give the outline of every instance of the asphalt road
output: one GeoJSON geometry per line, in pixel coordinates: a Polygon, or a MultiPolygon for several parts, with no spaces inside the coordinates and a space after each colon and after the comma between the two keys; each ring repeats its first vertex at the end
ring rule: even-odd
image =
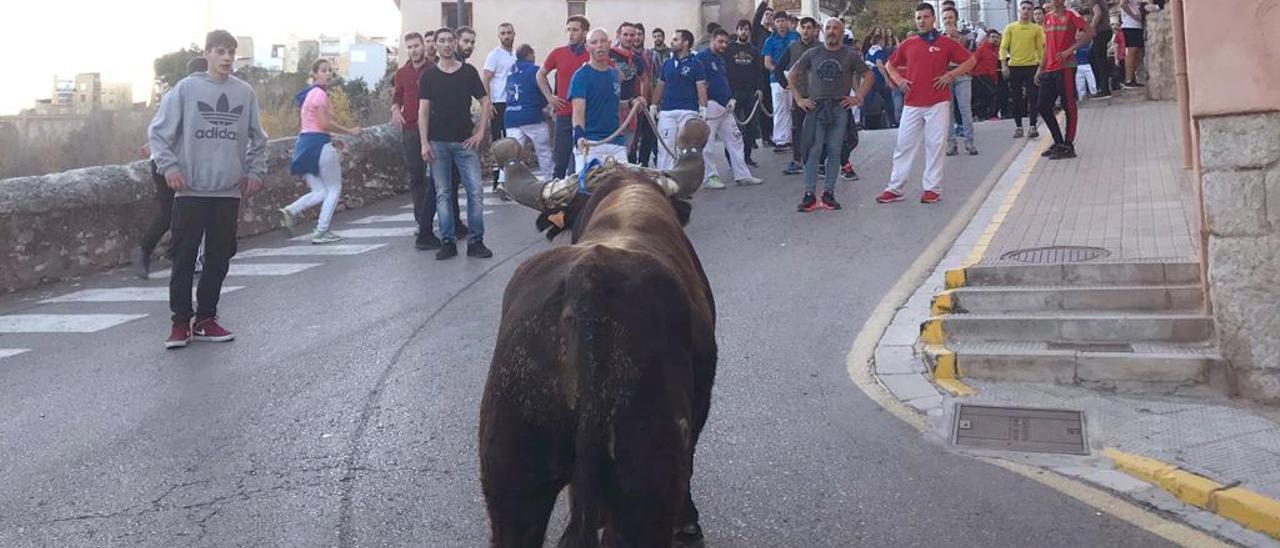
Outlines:
{"type": "MultiPolygon", "coordinates": [[[[245,258],[240,264],[299,262],[319,265],[289,276],[228,278],[227,285],[244,287],[224,296],[221,318],[240,338],[229,344],[197,343],[181,351],[162,350],[168,326],[165,302],[38,302],[88,288],[166,286],[166,280],[137,281],[122,270],[1,298],[0,314],[131,313],[148,316],[91,334],[0,334],[0,348],[30,348],[0,363],[0,546],[483,546],[488,538],[476,460],[477,411],[497,327],[501,292],[519,261],[548,245],[532,228],[533,213],[514,205],[492,205],[486,240],[496,257],[437,262],[402,238],[349,239],[346,244],[390,244],[358,255],[245,258]]],[[[948,158],[943,202],[929,206],[910,200],[887,206],[872,202],[889,174],[893,132],[865,132],[855,158],[863,180],[838,186],[845,211],[796,214],[801,179],[779,175],[784,157],[758,153],[766,186],[699,193],[688,230],[717,294],[720,359],[712,413],[697,454],[694,484],[710,546],[1157,546],[1164,541],[1018,475],[947,451],[885,412],[855,388],[846,374],[845,355],[871,309],[1012,144],[1007,125],[978,124],[980,156],[948,158]]],[[[406,213],[403,199],[337,215],[336,228],[406,227],[405,223],[350,225],[363,217],[406,213]]],[[[306,244],[277,233],[244,240],[240,250],[306,244]]],[[[551,526],[553,540],[565,521],[560,508],[551,526]]]]}

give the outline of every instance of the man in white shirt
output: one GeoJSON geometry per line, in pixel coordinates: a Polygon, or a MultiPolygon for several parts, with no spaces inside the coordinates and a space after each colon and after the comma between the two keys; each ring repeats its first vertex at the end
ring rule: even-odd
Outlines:
{"type": "MultiPolygon", "coordinates": [[[[516,63],[517,59],[514,49],[515,30],[513,24],[504,22],[498,27],[500,44],[489,53],[484,63],[482,77],[487,92],[492,100],[491,119],[500,121],[490,125],[491,139],[495,141],[505,137],[504,124],[500,122],[504,117],[506,106],[506,86],[507,78],[516,63]]],[[[493,186],[496,192],[499,182],[499,171],[495,170],[493,174],[493,186]]]]}

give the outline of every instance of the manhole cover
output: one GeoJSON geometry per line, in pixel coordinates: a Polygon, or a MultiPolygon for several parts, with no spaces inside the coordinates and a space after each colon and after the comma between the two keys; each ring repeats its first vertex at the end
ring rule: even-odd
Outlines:
{"type": "Polygon", "coordinates": [[[999,256],[1003,260],[1011,260],[1020,262],[1040,264],[1069,263],[1085,262],[1110,256],[1111,252],[1104,248],[1081,246],[1051,246],[1011,251],[999,256]]]}
{"type": "Polygon", "coordinates": [[[957,404],[952,434],[952,441],[954,445],[990,449],[1088,455],[1084,423],[1084,417],[1082,411],[957,404]]]}

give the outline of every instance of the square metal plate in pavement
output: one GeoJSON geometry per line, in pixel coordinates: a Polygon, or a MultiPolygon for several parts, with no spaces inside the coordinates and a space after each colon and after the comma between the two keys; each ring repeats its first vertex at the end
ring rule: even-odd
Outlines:
{"type": "Polygon", "coordinates": [[[1083,411],[1068,410],[989,406],[965,404],[957,404],[952,431],[952,443],[959,446],[1016,451],[1058,453],[1085,455],[1089,454],[1083,411]]]}

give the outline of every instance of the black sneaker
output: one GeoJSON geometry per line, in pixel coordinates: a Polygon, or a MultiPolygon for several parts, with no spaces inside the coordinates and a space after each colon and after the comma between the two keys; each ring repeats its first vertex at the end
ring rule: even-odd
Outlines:
{"type": "Polygon", "coordinates": [[[1062,145],[1055,143],[1049,147],[1041,153],[1041,157],[1049,157],[1056,153],[1056,152],[1062,145]]]}
{"type": "Polygon", "coordinates": [[[1066,143],[1059,146],[1056,152],[1048,157],[1048,159],[1053,160],[1077,158],[1073,143],[1066,143]]]}
{"type": "Polygon", "coordinates": [[[838,210],[843,209],[841,205],[834,197],[833,191],[826,191],[822,194],[821,201],[822,207],[831,210],[838,210]]]}
{"type": "Polygon", "coordinates": [[[845,163],[841,170],[841,178],[846,181],[855,181],[859,180],[859,176],[853,168],[851,163],[845,163]]]}
{"type": "Polygon", "coordinates": [[[468,243],[466,253],[468,257],[483,258],[491,258],[493,255],[492,251],[485,246],[482,240],[477,240],[468,243]]]}
{"type": "Polygon", "coordinates": [[[457,245],[453,242],[445,242],[437,252],[435,256],[436,260],[445,260],[453,258],[457,256],[457,245]]]}
{"type": "Polygon", "coordinates": [[[754,159],[749,158],[745,158],[744,160],[745,164],[751,167],[755,168],[759,167],[758,163],[753,160],[754,159]]]}
{"type": "Polygon", "coordinates": [[[418,250],[437,250],[441,249],[442,245],[441,241],[432,233],[428,231],[425,233],[419,233],[415,239],[415,248],[418,250]]]}
{"type": "Polygon", "coordinates": [[[1108,99],[1112,97],[1112,92],[1108,91],[1106,92],[1101,92],[1090,95],[1090,99],[1108,99]]]}
{"type": "Polygon", "coordinates": [[[818,202],[816,196],[812,193],[805,193],[801,203],[798,207],[797,211],[802,212],[811,212],[818,208],[818,202]]]}
{"type": "Polygon", "coordinates": [[[791,151],[791,144],[783,144],[781,145],[776,145],[773,147],[773,151],[779,154],[786,153],[791,151]]]}

